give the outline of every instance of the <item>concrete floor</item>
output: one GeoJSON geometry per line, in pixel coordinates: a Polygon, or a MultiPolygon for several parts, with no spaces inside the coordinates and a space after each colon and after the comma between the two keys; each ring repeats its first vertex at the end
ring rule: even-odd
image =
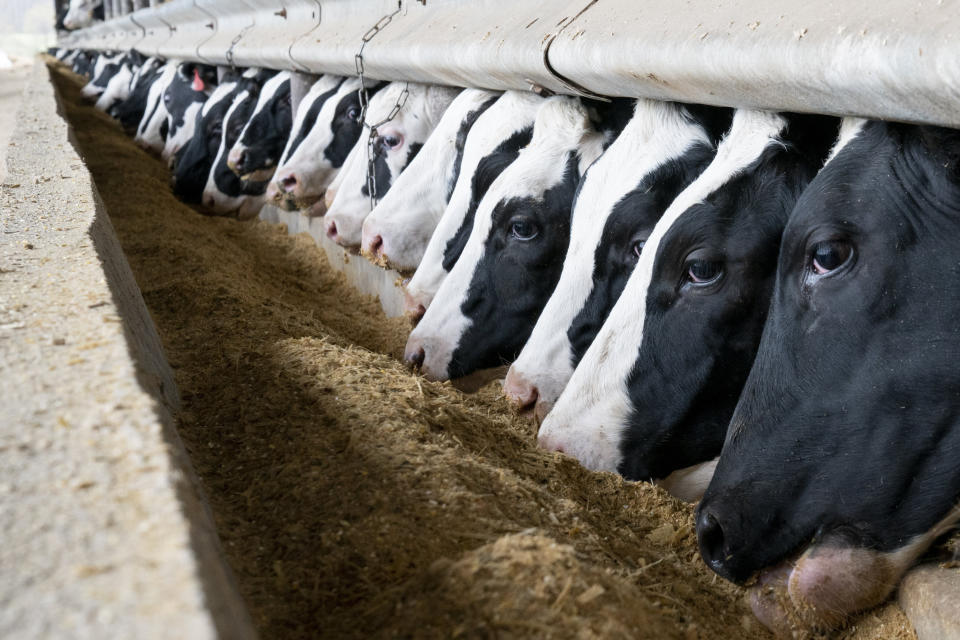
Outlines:
{"type": "Polygon", "coordinates": [[[0,69],[0,183],[5,177],[7,172],[6,165],[6,158],[8,146],[14,127],[16,115],[22,97],[23,89],[30,74],[31,60],[14,59],[14,66],[7,69],[0,69]]]}

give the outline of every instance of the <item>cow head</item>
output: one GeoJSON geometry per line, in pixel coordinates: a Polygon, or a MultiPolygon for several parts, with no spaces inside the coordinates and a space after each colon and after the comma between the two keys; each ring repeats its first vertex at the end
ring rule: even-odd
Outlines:
{"type": "Polygon", "coordinates": [[[415,322],[421,317],[459,256],[471,231],[477,206],[492,182],[517,156],[520,150],[530,142],[535,116],[544,99],[535,94],[522,91],[507,91],[482,113],[468,130],[458,173],[452,193],[415,273],[405,287],[406,314],[415,322]]]}
{"type": "Polygon", "coordinates": [[[131,81],[129,97],[117,109],[117,117],[124,131],[130,135],[136,135],[140,122],[144,119],[150,90],[154,83],[159,77],[163,61],[155,57],[150,57],[138,69],[131,81]]]}
{"type": "Polygon", "coordinates": [[[234,97],[239,91],[242,78],[238,75],[233,73],[226,75],[197,113],[194,128],[194,134],[176,154],[173,163],[173,188],[175,196],[187,203],[199,203],[214,161],[220,148],[223,137],[224,118],[232,105],[234,97]]]}
{"type": "Polygon", "coordinates": [[[95,101],[105,90],[109,82],[120,70],[122,60],[125,54],[121,53],[110,54],[104,53],[98,56],[93,67],[92,79],[81,89],[81,95],[88,100],[95,101]]]}
{"type": "Polygon", "coordinates": [[[619,299],[539,431],[540,446],[566,452],[590,469],[616,471],[633,480],[664,480],[670,490],[684,498],[697,497],[704,487],[674,486],[669,477],[673,472],[711,460],[719,454],[725,427],[753,359],[769,299],[780,235],[797,196],[822,162],[836,134],[836,121],[828,119],[811,127],[791,126],[787,118],[768,112],[738,111],[711,164],[671,203],[651,234],[619,299]]]}
{"type": "Polygon", "coordinates": [[[70,30],[75,30],[90,26],[95,19],[103,20],[104,16],[103,11],[103,0],[70,0],[68,9],[63,19],[62,23],[65,29],[70,30]]]}
{"type": "MultiPolygon", "coordinates": [[[[231,104],[224,117],[219,146],[213,161],[202,195],[202,204],[206,209],[218,214],[233,215],[241,219],[248,219],[255,216],[263,204],[267,181],[244,181],[228,165],[229,151],[239,139],[255,108],[265,84],[276,78],[277,73],[271,70],[259,69],[248,69],[243,75],[233,96],[231,104]]],[[[273,93],[274,98],[280,97],[273,93]]]]}
{"type": "MultiPolygon", "coordinates": [[[[267,198],[289,210],[305,209],[321,202],[320,214],[327,208],[322,204],[325,192],[341,169],[345,170],[346,159],[356,144],[362,129],[359,92],[360,79],[328,75],[319,79],[300,103],[289,139],[267,193],[267,198]]],[[[368,88],[368,95],[375,95],[386,83],[376,83],[368,88]]]]}
{"type": "Polygon", "coordinates": [[[227,159],[227,166],[245,182],[268,182],[276,169],[277,163],[290,134],[292,122],[291,89],[290,73],[285,71],[279,73],[265,83],[261,91],[255,107],[239,138],[230,150],[227,159]]]}
{"type": "Polygon", "coordinates": [[[366,163],[345,176],[326,213],[325,224],[327,236],[346,248],[359,248],[363,221],[370,212],[371,197],[375,202],[384,197],[391,185],[417,154],[439,121],[447,107],[460,90],[454,88],[413,83],[395,82],[387,86],[370,99],[365,121],[366,128],[356,144],[367,150],[369,128],[379,124],[374,133],[371,149],[376,193],[371,194],[368,187],[366,163]],[[399,102],[404,104],[391,120],[384,122],[399,102]]]}
{"type": "Polygon", "coordinates": [[[516,357],[533,328],[537,318],[558,279],[569,240],[571,207],[582,173],[602,150],[603,136],[593,128],[584,106],[575,98],[557,96],[546,100],[538,111],[531,142],[494,181],[479,204],[471,232],[462,253],[438,291],[437,295],[407,342],[404,358],[431,379],[459,379],[476,374],[466,385],[482,383],[488,376],[482,372],[496,370],[516,357]]]}
{"type": "Polygon", "coordinates": [[[174,158],[179,150],[193,137],[198,120],[197,115],[218,84],[216,67],[195,63],[184,63],[176,67],[176,72],[170,77],[162,91],[162,104],[158,109],[158,117],[162,115],[167,127],[167,134],[162,146],[161,157],[169,162],[174,158]]]}
{"type": "Polygon", "coordinates": [[[499,97],[498,93],[477,89],[465,89],[450,104],[420,153],[397,179],[391,189],[363,222],[361,252],[375,262],[401,270],[413,270],[418,265],[428,242],[452,194],[462,161],[467,134],[476,120],[499,97]]]}
{"type": "Polygon", "coordinates": [[[726,109],[725,124],[710,128],[704,120],[692,117],[690,111],[680,105],[648,100],[637,100],[634,115],[610,147],[586,173],[573,215],[570,247],[566,256],[560,280],[518,359],[512,365],[505,380],[504,393],[521,410],[534,410],[541,420],[555,402],[620,295],[656,222],[674,199],[712,160],[717,140],[728,127],[732,113],[726,109]]]}
{"type": "Polygon", "coordinates": [[[844,122],[840,147],[799,200],[784,233],[772,305],[756,359],[729,427],[720,462],[697,512],[697,531],[702,557],[715,572],[738,583],[760,575],[751,597],[754,610],[767,625],[782,632],[792,625],[817,628],[830,627],[852,612],[876,604],[888,595],[906,569],[946,526],[960,517],[960,423],[957,416],[960,343],[955,330],[960,297],[949,275],[956,272],[960,243],[960,132],[851,119],[844,122]]]}

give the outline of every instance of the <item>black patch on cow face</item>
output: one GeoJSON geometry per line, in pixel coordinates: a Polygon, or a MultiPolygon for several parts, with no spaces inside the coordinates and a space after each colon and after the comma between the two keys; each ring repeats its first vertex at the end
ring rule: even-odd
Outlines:
{"type": "Polygon", "coordinates": [[[453,166],[453,172],[447,186],[445,201],[449,202],[457,181],[459,177],[464,149],[468,133],[473,126],[479,116],[484,112],[495,102],[499,99],[500,95],[495,95],[486,100],[474,110],[468,113],[460,124],[458,130],[455,142],[455,148],[456,154],[453,166]]]}
{"type": "Polygon", "coordinates": [[[229,151],[237,141],[256,104],[259,86],[255,81],[247,80],[239,84],[244,87],[241,91],[248,91],[247,96],[241,101],[234,100],[233,110],[224,122],[225,135],[216,152],[219,156],[213,169],[213,180],[216,187],[220,192],[229,197],[238,197],[245,194],[251,194],[262,193],[254,187],[265,183],[251,183],[241,180],[239,176],[230,169],[227,164],[229,151]]]}
{"type": "MultiPolygon", "coordinates": [[[[176,73],[165,90],[162,98],[168,114],[167,120],[169,124],[168,136],[173,136],[185,123],[185,114],[191,104],[205,102],[209,95],[208,91],[217,85],[215,68],[208,65],[185,63],[179,66],[176,73]],[[193,89],[195,72],[204,83],[205,91],[197,91],[193,89]]],[[[238,81],[240,77],[231,73],[224,77],[224,82],[238,81]]]]}
{"type": "Polygon", "coordinates": [[[528,145],[532,138],[533,130],[532,125],[514,132],[511,136],[501,143],[489,154],[480,160],[471,179],[471,198],[461,226],[447,244],[444,251],[442,266],[445,271],[449,272],[459,258],[471,233],[477,207],[492,183],[518,156],[520,150],[528,145]]]}
{"type": "Polygon", "coordinates": [[[840,530],[848,544],[892,552],[933,527],[960,499],[960,340],[956,331],[960,300],[954,277],[960,273],[960,173],[960,135],[956,131],[871,121],[819,174],[799,200],[784,234],[772,304],[756,359],[735,412],[716,473],[699,509],[701,519],[708,513],[723,531],[701,547],[710,567],[728,579],[739,581],[840,530]],[[816,259],[833,268],[824,275],[817,274],[816,259]]]}
{"type": "Polygon", "coordinates": [[[715,156],[715,147],[697,143],[681,156],[667,161],[642,179],[639,185],[624,196],[615,206],[605,223],[601,238],[595,251],[591,292],[566,332],[571,345],[571,364],[575,368],[593,341],[619,297],[636,264],[640,250],[659,219],[679,193],[695,179],[715,156]]]}
{"type": "MultiPolygon", "coordinates": [[[[359,92],[352,91],[340,99],[335,109],[334,116],[330,123],[330,129],[332,133],[332,140],[323,151],[324,156],[333,168],[341,168],[346,158],[357,142],[363,129],[363,124],[360,120],[361,110],[359,92]]],[[[371,97],[388,83],[380,82],[368,88],[368,96],[371,97]]]]}
{"type": "Polygon", "coordinates": [[[515,198],[501,201],[494,207],[490,232],[485,242],[483,256],[476,266],[461,312],[472,322],[461,337],[448,366],[448,376],[454,380],[479,370],[500,366],[516,359],[533,330],[537,320],[559,279],[569,240],[571,210],[579,181],[578,168],[579,154],[569,152],[563,179],[538,197],[515,198]]]}
{"type": "MultiPolygon", "coordinates": [[[[419,152],[423,145],[419,143],[411,143],[406,157],[398,172],[397,176],[393,176],[386,158],[387,150],[382,141],[378,139],[374,144],[374,164],[375,188],[374,199],[378,201],[387,193],[393,181],[409,164],[419,152]]],[[[366,181],[361,188],[361,192],[365,197],[370,195],[366,181]]]]}
{"type": "MultiPolygon", "coordinates": [[[[294,155],[296,151],[309,134],[315,125],[320,112],[325,104],[341,87],[345,79],[341,79],[334,87],[316,97],[316,98],[309,106],[307,114],[302,120],[300,129],[297,131],[283,159],[285,161],[294,155]]],[[[359,115],[359,104],[353,117],[356,119],[359,115]]]]}
{"type": "Polygon", "coordinates": [[[196,124],[194,136],[177,152],[174,168],[174,194],[183,201],[189,203],[198,203],[201,198],[210,170],[219,150],[222,137],[223,120],[232,103],[233,99],[241,89],[239,84],[229,94],[210,107],[205,117],[201,111],[196,112],[196,124]]]}
{"type": "MultiPolygon", "coordinates": [[[[685,104],[683,106],[691,121],[703,127],[711,143],[716,146],[724,135],[728,132],[731,127],[735,110],[731,108],[716,107],[707,105],[685,104]]],[[[821,116],[815,116],[808,124],[816,128],[816,119],[821,116]]],[[[807,121],[798,121],[797,126],[806,125],[807,121]]],[[[790,115],[788,119],[794,117],[790,115]]]]}
{"type": "Polygon", "coordinates": [[[631,98],[615,98],[605,101],[584,98],[580,98],[581,102],[587,109],[592,123],[597,131],[603,134],[604,140],[602,147],[605,151],[623,130],[634,114],[635,108],[635,100],[631,98]]]}
{"type": "Polygon", "coordinates": [[[780,238],[790,211],[826,156],[830,144],[824,144],[817,159],[810,159],[791,144],[794,139],[835,139],[837,125],[834,119],[819,119],[827,134],[792,126],[783,145],[769,144],[759,158],[705,199],[684,212],[668,230],[658,246],[646,299],[643,337],[635,364],[626,384],[632,408],[621,444],[622,463],[618,471],[629,479],[662,479],[673,471],[715,458],[719,454],[726,428],[755,356],[771,295],[780,238]]]}
{"type": "Polygon", "coordinates": [[[154,68],[141,75],[136,85],[127,100],[123,101],[117,110],[119,122],[128,135],[135,133],[144,116],[147,106],[147,101],[150,89],[160,76],[161,70],[154,68]]]}
{"type": "Polygon", "coordinates": [[[290,84],[288,80],[283,82],[265,106],[250,119],[241,141],[245,146],[242,162],[237,165],[237,170],[241,175],[263,169],[275,167],[289,135],[292,124],[292,113],[290,84]]]}
{"type": "Polygon", "coordinates": [[[121,65],[119,59],[118,61],[105,64],[100,73],[92,81],[92,85],[101,89],[105,89],[111,79],[119,72],[121,65]]]}
{"type": "Polygon", "coordinates": [[[92,17],[94,21],[105,21],[105,11],[103,3],[103,0],[96,0],[92,13],[92,17]]]}

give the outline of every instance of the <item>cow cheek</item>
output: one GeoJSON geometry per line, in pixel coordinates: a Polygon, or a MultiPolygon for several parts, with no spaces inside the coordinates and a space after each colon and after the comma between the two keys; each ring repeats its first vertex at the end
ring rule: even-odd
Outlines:
{"type": "Polygon", "coordinates": [[[530,305],[530,293],[538,285],[536,276],[525,262],[509,254],[510,246],[497,258],[493,272],[493,288],[497,301],[506,309],[517,311],[525,311],[530,305]]]}

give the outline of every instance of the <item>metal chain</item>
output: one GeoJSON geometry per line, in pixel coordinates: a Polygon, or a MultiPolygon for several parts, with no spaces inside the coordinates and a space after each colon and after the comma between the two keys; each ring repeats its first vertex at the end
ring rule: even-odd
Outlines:
{"type": "Polygon", "coordinates": [[[244,27],[233,39],[225,55],[227,62],[231,69],[235,70],[236,66],[234,63],[234,55],[233,51],[235,47],[249,30],[255,26],[255,22],[252,22],[244,27]]]}
{"type": "Polygon", "coordinates": [[[395,118],[404,105],[409,95],[409,83],[406,84],[403,90],[399,95],[395,104],[387,116],[376,124],[369,125],[365,122],[369,104],[369,94],[365,83],[363,51],[367,43],[383,30],[402,9],[402,0],[398,0],[396,10],[391,13],[385,15],[363,35],[360,48],[355,55],[355,69],[360,82],[358,93],[360,105],[360,113],[357,120],[365,127],[369,127],[369,131],[367,143],[367,173],[366,180],[371,212],[376,205],[377,197],[375,171],[375,147],[378,128],[395,118]]]}

